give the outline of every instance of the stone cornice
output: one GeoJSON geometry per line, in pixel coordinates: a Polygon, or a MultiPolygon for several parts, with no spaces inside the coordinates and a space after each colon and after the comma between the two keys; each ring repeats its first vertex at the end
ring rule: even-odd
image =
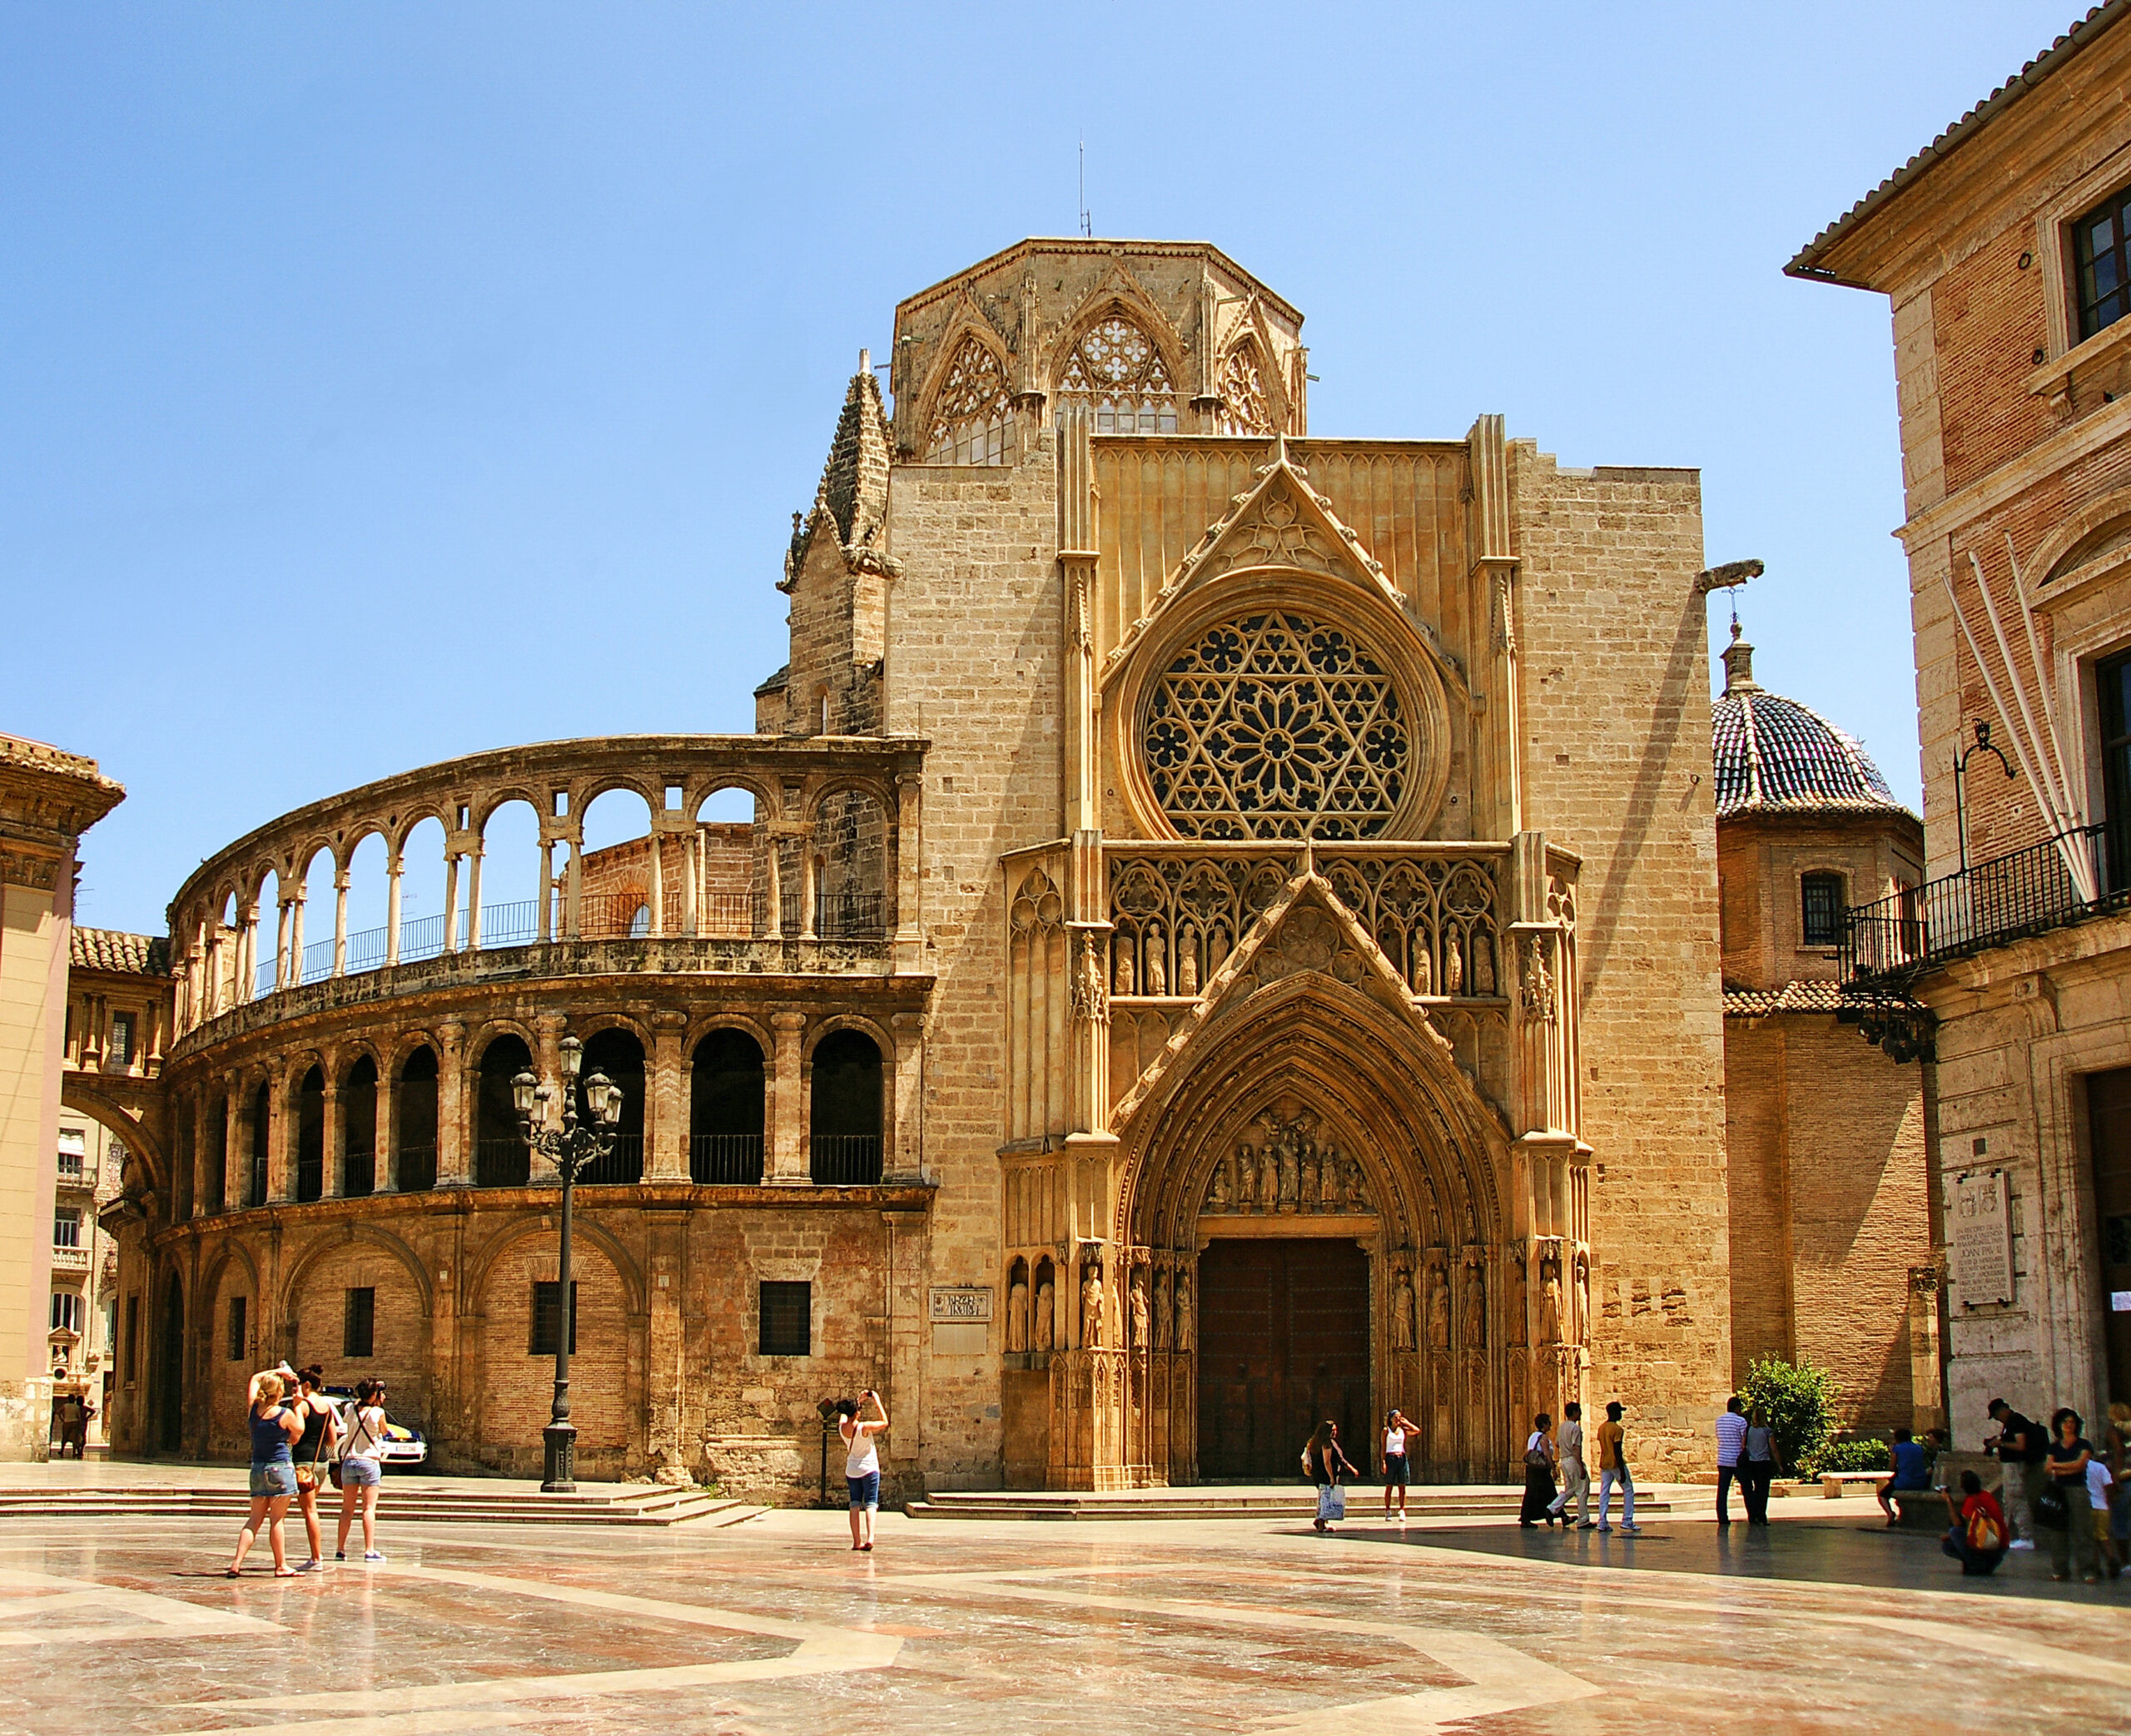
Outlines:
{"type": "Polygon", "coordinates": [[[1955,532],[2131,433],[2131,398],[2106,404],[1914,515],[1894,533],[1913,558],[1923,544],[1955,532]]]}
{"type": "Polygon", "coordinates": [[[79,836],[124,799],[124,787],[101,773],[94,760],[18,737],[0,735],[0,876],[12,882],[49,887],[56,883],[59,865],[70,857],[79,836]]]}

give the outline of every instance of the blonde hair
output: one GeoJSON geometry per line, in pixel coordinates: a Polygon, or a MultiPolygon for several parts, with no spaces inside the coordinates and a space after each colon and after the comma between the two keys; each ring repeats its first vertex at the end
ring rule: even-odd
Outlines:
{"type": "Polygon", "coordinates": [[[2131,1402],[2118,1401],[2110,1403],[2107,1411],[2108,1420],[2120,1428],[2131,1429],[2131,1402]]]}
{"type": "Polygon", "coordinates": [[[280,1399],[286,1391],[281,1378],[276,1372],[269,1371],[256,1374],[250,1383],[250,1406],[255,1409],[263,1401],[280,1399]]]}

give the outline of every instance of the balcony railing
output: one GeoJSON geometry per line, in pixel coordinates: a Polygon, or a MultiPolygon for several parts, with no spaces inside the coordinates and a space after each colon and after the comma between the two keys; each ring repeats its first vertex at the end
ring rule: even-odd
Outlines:
{"type": "Polygon", "coordinates": [[[1840,959],[1844,984],[1871,988],[1902,984],[1955,959],[2131,905],[2131,866],[2119,829],[2093,825],[1846,911],[1840,959]],[[2087,896],[2073,871],[2072,862],[2080,863],[2095,895],[2087,896]]]}
{"type": "Polygon", "coordinates": [[[879,1183],[882,1173],[882,1140],[879,1135],[816,1135],[812,1137],[810,1178],[817,1183],[833,1185],[869,1185],[879,1183]]]}
{"type": "MultiPolygon", "coordinates": [[[[878,940],[885,933],[881,894],[842,893],[816,896],[812,936],[828,940],[878,940]]],[[[698,933],[705,938],[765,939],[770,932],[767,898],[761,894],[713,894],[704,896],[698,933]]],[[[580,900],[579,938],[591,940],[644,937],[649,931],[649,910],[642,899],[625,895],[584,894],[580,900]]],[[[486,905],[481,910],[479,942],[482,950],[529,945],[538,939],[539,902],[529,900],[486,905]]],[[[399,961],[410,963],[436,957],[445,951],[445,917],[440,914],[407,920],[401,924],[399,961]]],[[[380,926],[349,933],[346,938],[345,972],[353,975],[378,970],[386,962],[388,928],[380,926]]],[[[330,938],[306,944],[301,950],[299,984],[324,980],[333,975],[335,943],[330,938]]],[[[778,900],[778,928],[782,939],[797,938],[805,932],[803,895],[787,892],[778,900]]],[[[259,961],[253,985],[255,999],[276,990],[277,961],[271,955],[259,961]]],[[[678,895],[669,895],[665,901],[665,934],[675,937],[683,933],[685,911],[678,895]]],[[[469,946],[468,912],[457,916],[455,941],[460,950],[469,946]]],[[[551,934],[559,940],[564,933],[564,910],[559,899],[551,914],[551,934]]]]}
{"type": "Polygon", "coordinates": [[[691,1135],[689,1147],[691,1180],[701,1184],[757,1185],[762,1182],[764,1167],[764,1138],[761,1133],[713,1133],[691,1135]]]}

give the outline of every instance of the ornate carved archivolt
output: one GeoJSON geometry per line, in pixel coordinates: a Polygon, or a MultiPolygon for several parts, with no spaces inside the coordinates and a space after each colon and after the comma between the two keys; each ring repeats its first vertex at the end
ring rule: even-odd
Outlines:
{"type": "Polygon", "coordinates": [[[951,359],[934,399],[926,445],[925,463],[937,464],[998,465],[1007,462],[1012,440],[1013,405],[1005,366],[996,352],[973,335],[965,335],[951,359]]]}

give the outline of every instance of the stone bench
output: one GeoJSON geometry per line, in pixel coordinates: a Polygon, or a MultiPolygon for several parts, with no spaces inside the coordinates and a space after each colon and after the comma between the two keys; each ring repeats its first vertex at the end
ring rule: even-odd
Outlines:
{"type": "Polygon", "coordinates": [[[1890,1469],[1874,1471],[1823,1472],[1819,1478],[1822,1496],[1827,1499],[1838,1499],[1845,1495],[1851,1486],[1860,1486],[1868,1492],[1874,1490],[1892,1474],[1890,1469]]]}

